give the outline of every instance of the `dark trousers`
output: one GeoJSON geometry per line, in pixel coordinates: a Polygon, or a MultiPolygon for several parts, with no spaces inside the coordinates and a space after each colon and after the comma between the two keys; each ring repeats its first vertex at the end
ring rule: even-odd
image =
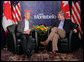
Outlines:
{"type": "Polygon", "coordinates": [[[21,43],[24,53],[27,53],[27,49],[28,41],[32,36],[31,34],[27,35],[29,34],[22,34],[21,37],[22,42],[21,43]]]}

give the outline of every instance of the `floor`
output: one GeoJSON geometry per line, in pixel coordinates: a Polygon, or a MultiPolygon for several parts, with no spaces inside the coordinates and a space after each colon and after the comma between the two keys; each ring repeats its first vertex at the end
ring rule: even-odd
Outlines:
{"type": "Polygon", "coordinates": [[[1,50],[1,61],[83,61],[83,50],[84,49],[80,48],[78,50],[71,53],[56,53],[56,56],[52,57],[51,56],[49,53],[51,52],[44,50],[45,51],[41,51],[37,53],[32,54],[32,55],[29,59],[27,56],[21,55],[16,55],[11,52],[6,49],[8,48],[4,48],[2,49],[1,50]]]}

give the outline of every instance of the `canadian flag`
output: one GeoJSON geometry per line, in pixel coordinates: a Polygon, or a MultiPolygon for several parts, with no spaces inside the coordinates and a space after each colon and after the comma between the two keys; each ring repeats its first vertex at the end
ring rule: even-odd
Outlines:
{"type": "Polygon", "coordinates": [[[3,15],[2,24],[6,34],[7,30],[7,26],[11,25],[15,22],[12,20],[11,7],[10,1],[4,1],[3,8],[3,15]]]}
{"type": "Polygon", "coordinates": [[[62,10],[65,14],[65,19],[70,19],[70,13],[68,1],[61,1],[61,12],[62,10]]]}

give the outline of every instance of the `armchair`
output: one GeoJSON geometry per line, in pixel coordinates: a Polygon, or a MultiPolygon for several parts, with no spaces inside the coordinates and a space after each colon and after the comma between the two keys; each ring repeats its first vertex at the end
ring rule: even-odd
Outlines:
{"type": "MultiPolygon", "coordinates": [[[[6,41],[7,39],[7,44],[8,50],[14,53],[19,54],[23,54],[23,49],[21,43],[23,41],[27,41],[26,37],[24,35],[24,39],[21,39],[21,35],[23,35],[21,33],[17,32],[17,24],[14,24],[7,27],[7,29],[8,31],[6,41]]],[[[38,32],[34,31],[30,34],[32,34],[33,38],[35,38],[36,48],[38,46],[37,39],[37,33],[38,32]]]]}

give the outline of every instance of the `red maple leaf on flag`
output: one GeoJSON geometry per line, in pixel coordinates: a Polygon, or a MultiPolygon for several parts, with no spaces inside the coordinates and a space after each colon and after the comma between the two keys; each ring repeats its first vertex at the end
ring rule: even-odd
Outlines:
{"type": "Polygon", "coordinates": [[[11,6],[10,1],[4,1],[3,10],[3,17],[2,24],[6,34],[7,32],[7,28],[8,26],[13,24],[12,16],[11,11],[11,6]]]}
{"type": "Polygon", "coordinates": [[[61,1],[61,12],[62,10],[65,14],[65,17],[66,19],[70,19],[70,14],[68,1],[61,1]]]}
{"type": "Polygon", "coordinates": [[[8,1],[4,3],[4,7],[3,11],[4,15],[2,16],[5,16],[8,21],[8,19],[12,20],[11,13],[11,8],[10,10],[11,7],[9,2],[8,1]]]}

